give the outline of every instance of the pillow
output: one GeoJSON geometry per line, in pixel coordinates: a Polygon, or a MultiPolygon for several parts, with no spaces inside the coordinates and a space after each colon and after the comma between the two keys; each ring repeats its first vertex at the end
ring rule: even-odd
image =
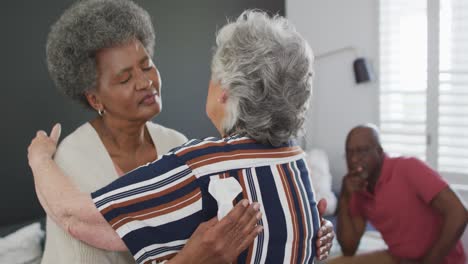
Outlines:
{"type": "Polygon", "coordinates": [[[311,180],[316,194],[316,201],[318,202],[320,199],[325,198],[327,202],[327,207],[325,215],[330,215],[334,214],[337,206],[337,199],[335,195],[332,191],[332,178],[329,167],[329,163],[328,158],[326,154],[323,150],[317,149],[312,149],[306,153],[308,157],[306,157],[308,165],[310,169],[311,180]]]}
{"type": "Polygon", "coordinates": [[[40,224],[41,223],[37,222],[26,226],[4,237],[0,238],[0,263],[5,263],[14,264],[25,263],[36,264],[40,263],[42,254],[42,248],[41,243],[44,237],[45,233],[41,228],[40,224]]]}

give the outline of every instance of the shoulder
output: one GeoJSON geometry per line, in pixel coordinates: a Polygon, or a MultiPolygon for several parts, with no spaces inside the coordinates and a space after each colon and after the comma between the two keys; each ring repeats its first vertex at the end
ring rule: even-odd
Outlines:
{"type": "Polygon", "coordinates": [[[172,150],[171,153],[174,153],[179,156],[183,156],[189,154],[196,156],[218,153],[223,152],[231,151],[235,149],[242,149],[245,144],[251,144],[256,142],[250,138],[237,136],[235,137],[223,138],[209,137],[202,139],[193,139],[189,140],[185,143],[179,147],[172,150]]]}
{"type": "Polygon", "coordinates": [[[398,169],[397,174],[404,176],[400,179],[404,179],[405,183],[421,197],[423,201],[429,204],[435,196],[448,186],[448,184],[438,172],[433,169],[427,164],[423,161],[417,158],[411,157],[401,157],[398,161],[398,169]]]}
{"type": "Polygon", "coordinates": [[[99,139],[96,133],[93,129],[91,125],[87,122],[76,129],[71,133],[64,138],[58,145],[57,150],[56,156],[72,150],[80,149],[86,147],[92,146],[95,141],[99,139]]]}
{"type": "Polygon", "coordinates": [[[423,161],[415,157],[397,157],[393,158],[389,158],[390,162],[394,163],[395,169],[398,171],[403,171],[412,172],[422,170],[432,170],[428,164],[427,164],[423,161]]]}
{"type": "Polygon", "coordinates": [[[445,182],[439,173],[428,165],[427,163],[417,158],[413,157],[399,157],[395,159],[395,165],[394,174],[403,175],[405,180],[410,182],[414,184],[418,184],[427,186],[434,182],[438,182],[445,185],[445,182]]]}
{"type": "Polygon", "coordinates": [[[281,153],[281,149],[275,148],[273,146],[263,145],[250,138],[237,136],[220,139],[212,137],[203,139],[194,139],[190,140],[183,145],[174,149],[169,153],[178,157],[183,162],[188,165],[195,174],[199,176],[206,175],[239,168],[252,167],[263,165],[270,165],[275,162],[278,157],[288,158],[296,153],[286,150],[281,153]]]}
{"type": "Polygon", "coordinates": [[[56,152],[54,156],[55,161],[63,168],[65,166],[71,166],[74,164],[81,164],[81,161],[91,159],[89,158],[98,159],[99,155],[102,151],[100,150],[102,143],[99,137],[92,126],[88,122],[79,127],[63,139],[58,146],[56,152]]]}

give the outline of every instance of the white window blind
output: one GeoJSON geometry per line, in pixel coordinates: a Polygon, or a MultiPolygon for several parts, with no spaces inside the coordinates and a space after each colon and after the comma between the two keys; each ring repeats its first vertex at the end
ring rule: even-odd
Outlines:
{"type": "Polygon", "coordinates": [[[438,162],[439,170],[443,172],[468,174],[468,1],[464,0],[441,0],[440,7],[440,36],[439,47],[440,51],[439,62],[439,115],[438,162]]]}
{"type": "Polygon", "coordinates": [[[426,161],[448,178],[451,183],[468,185],[468,0],[380,0],[379,11],[379,32],[380,122],[383,145],[388,154],[416,156],[426,161]]]}
{"type": "Polygon", "coordinates": [[[380,99],[380,127],[383,146],[389,155],[405,155],[418,157],[426,161],[426,103],[427,81],[427,15],[426,0],[381,0],[379,7],[379,59],[380,65],[379,69],[380,99]]]}

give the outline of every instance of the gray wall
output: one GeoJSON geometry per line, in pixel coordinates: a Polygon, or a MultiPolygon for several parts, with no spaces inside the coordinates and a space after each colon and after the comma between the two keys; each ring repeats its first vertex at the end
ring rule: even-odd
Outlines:
{"type": "MultiPolygon", "coordinates": [[[[57,92],[49,78],[45,63],[45,41],[50,26],[73,0],[58,0],[36,1],[17,0],[4,2],[0,11],[1,53],[2,60],[0,73],[2,84],[0,111],[3,117],[0,132],[1,147],[0,152],[0,216],[0,226],[29,220],[44,215],[35,196],[31,172],[27,164],[27,147],[36,130],[50,128],[54,122],[62,122],[64,136],[95,115],[70,101],[57,92]]],[[[284,15],[284,0],[242,0],[220,1],[211,0],[185,1],[176,0],[166,1],[136,1],[150,12],[156,29],[156,39],[155,61],[161,73],[163,81],[163,111],[155,121],[183,132],[189,137],[201,137],[218,134],[206,117],[204,107],[210,73],[209,67],[214,41],[215,30],[224,24],[227,17],[234,18],[247,8],[259,8],[284,15]]]]}
{"type": "Polygon", "coordinates": [[[325,150],[329,158],[331,172],[333,176],[333,189],[339,192],[342,178],[346,171],[344,155],[345,138],[349,130],[356,125],[363,123],[378,123],[378,85],[377,81],[361,84],[355,84],[352,68],[352,62],[358,56],[362,56],[370,60],[374,67],[374,70],[377,74],[378,42],[377,0],[330,0],[324,1],[286,0],[286,15],[296,26],[298,31],[302,33],[310,44],[315,54],[322,54],[329,51],[349,46],[356,48],[356,53],[350,52],[343,52],[315,61],[314,91],[306,126],[307,131],[306,142],[307,149],[318,148],[325,150]]]}

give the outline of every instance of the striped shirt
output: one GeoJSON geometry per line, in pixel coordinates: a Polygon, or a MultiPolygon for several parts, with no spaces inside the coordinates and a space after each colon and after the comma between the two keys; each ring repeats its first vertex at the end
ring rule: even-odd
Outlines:
{"type": "Polygon", "coordinates": [[[260,203],[263,215],[259,223],[265,229],[255,240],[253,244],[238,257],[237,263],[313,263],[315,253],[315,243],[319,225],[319,217],[307,166],[301,148],[292,142],[279,147],[260,144],[246,137],[233,136],[223,139],[209,138],[202,140],[191,140],[180,147],[174,149],[160,159],[138,168],[92,194],[96,206],[123,240],[138,263],[155,263],[168,259],[181,250],[199,224],[217,215],[218,206],[216,201],[208,191],[208,185],[213,178],[235,177],[243,190],[234,200],[234,204],[245,198],[251,201],[260,203]]]}

